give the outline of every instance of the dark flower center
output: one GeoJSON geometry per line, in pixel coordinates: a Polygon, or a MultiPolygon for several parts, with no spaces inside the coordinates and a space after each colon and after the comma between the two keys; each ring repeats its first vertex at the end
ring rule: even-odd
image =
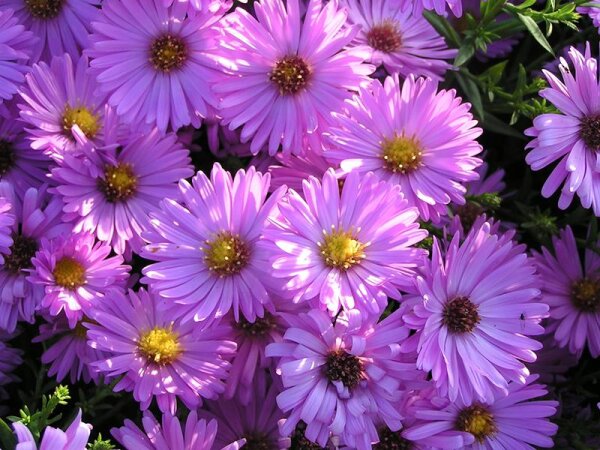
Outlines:
{"type": "Polygon", "coordinates": [[[35,255],[38,248],[38,244],[35,239],[18,234],[19,235],[13,235],[13,243],[10,249],[12,254],[4,256],[5,261],[4,268],[11,273],[16,274],[23,270],[31,267],[31,260],[35,255]]]}
{"type": "Polygon", "coordinates": [[[600,280],[593,280],[586,278],[584,278],[572,284],[571,289],[571,300],[574,306],[584,312],[591,313],[597,312],[600,308],[600,280]]]}
{"type": "Polygon", "coordinates": [[[381,143],[382,156],[384,163],[384,167],[388,170],[394,173],[408,174],[418,168],[421,164],[422,156],[422,148],[419,142],[414,138],[410,138],[402,136],[397,136],[391,139],[386,139],[381,143]]]}
{"type": "Polygon", "coordinates": [[[491,436],[496,433],[497,429],[493,416],[487,408],[481,405],[473,405],[462,410],[457,417],[455,425],[458,430],[465,432],[471,433],[479,442],[483,442],[485,438],[491,436]]]}
{"type": "Polygon", "coordinates": [[[327,378],[331,381],[340,381],[349,389],[355,388],[364,377],[362,363],[359,358],[346,352],[346,351],[340,349],[335,351],[330,352],[327,356],[325,368],[327,378]]]}
{"type": "Polygon", "coordinates": [[[244,334],[250,337],[259,337],[263,336],[267,334],[276,326],[273,316],[267,312],[266,312],[263,318],[256,318],[255,322],[250,322],[242,315],[236,325],[237,325],[238,329],[242,330],[244,334]]]}
{"type": "Polygon", "coordinates": [[[475,221],[479,216],[486,211],[477,203],[471,201],[467,201],[465,205],[461,205],[456,207],[456,211],[458,215],[462,225],[465,232],[468,232],[472,227],[475,221]]]}
{"type": "Polygon", "coordinates": [[[188,54],[185,42],[179,38],[171,35],[167,35],[158,38],[154,41],[151,47],[151,61],[156,69],[167,73],[174,69],[178,69],[182,67],[187,58],[188,54]]]}
{"type": "Polygon", "coordinates": [[[305,436],[306,424],[301,420],[297,425],[295,430],[291,437],[291,443],[290,450],[319,450],[323,449],[321,446],[309,440],[305,436]]]}
{"type": "Polygon", "coordinates": [[[277,447],[267,435],[263,433],[249,433],[243,436],[246,440],[246,444],[242,447],[247,450],[275,450],[277,447]]]}
{"type": "Polygon", "coordinates": [[[0,139],[0,177],[5,174],[14,167],[16,156],[12,146],[11,142],[6,141],[0,139]]]}
{"type": "Polygon", "coordinates": [[[334,231],[324,236],[323,241],[318,243],[321,256],[326,266],[332,268],[336,268],[344,271],[349,269],[353,266],[360,263],[361,260],[365,258],[364,250],[365,246],[355,238],[351,232],[341,231],[334,231]]]}
{"type": "Polygon", "coordinates": [[[73,290],[85,284],[86,280],[85,276],[86,272],[84,266],[73,258],[65,257],[57,262],[54,269],[53,274],[56,284],[64,288],[73,290]]]}
{"type": "Polygon", "coordinates": [[[296,55],[287,56],[277,62],[269,76],[270,80],[277,85],[281,95],[291,94],[295,94],[306,86],[311,74],[311,71],[307,63],[300,57],[296,55]]]}
{"type": "Polygon", "coordinates": [[[580,126],[580,136],[583,141],[588,148],[594,151],[600,151],[600,115],[593,116],[587,116],[581,119],[580,126]]]}
{"type": "Polygon", "coordinates": [[[414,448],[412,442],[402,437],[399,432],[393,432],[387,427],[379,430],[379,437],[380,441],[373,446],[374,450],[410,450],[414,448]]]}
{"type": "Polygon", "coordinates": [[[50,19],[54,18],[58,16],[62,8],[63,0],[25,0],[25,4],[27,9],[31,16],[40,19],[50,19]]]}
{"type": "Polygon", "coordinates": [[[63,126],[64,134],[69,137],[72,137],[71,129],[74,125],[78,125],[87,138],[93,139],[96,135],[100,127],[98,116],[93,113],[90,109],[85,106],[79,106],[73,109],[67,104],[63,116],[63,126]]]}
{"type": "Polygon", "coordinates": [[[205,261],[209,269],[222,277],[238,274],[248,264],[250,257],[250,250],[245,242],[238,235],[234,236],[229,232],[221,232],[214,240],[205,242],[207,246],[204,250],[205,254],[205,261]]]}
{"type": "Polygon", "coordinates": [[[99,182],[100,189],[104,194],[106,199],[111,203],[126,200],[136,193],[137,189],[138,179],[134,173],[131,165],[127,163],[120,163],[115,166],[107,166],[105,169],[105,178],[99,182]]]}
{"type": "Polygon", "coordinates": [[[398,30],[396,23],[391,21],[384,21],[384,22],[370,29],[366,36],[369,46],[376,50],[386,53],[390,53],[399,49],[402,43],[401,36],[398,30]]]}
{"type": "Polygon", "coordinates": [[[442,315],[443,317],[443,322],[451,333],[460,333],[471,332],[480,321],[480,317],[478,313],[478,307],[466,297],[458,297],[445,304],[442,315]]]}

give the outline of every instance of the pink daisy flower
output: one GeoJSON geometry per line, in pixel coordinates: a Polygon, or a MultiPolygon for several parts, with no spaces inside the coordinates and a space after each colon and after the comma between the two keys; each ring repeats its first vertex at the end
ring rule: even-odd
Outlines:
{"type": "Polygon", "coordinates": [[[514,232],[494,234],[490,222],[478,221],[461,243],[459,233],[455,234],[444,254],[435,238],[431,260],[422,268],[423,276],[417,277],[418,300],[412,312],[405,315],[407,325],[416,330],[419,341],[417,367],[430,372],[441,395],[466,404],[478,401],[492,402],[497,398],[507,395],[509,382],[524,383],[529,372],[523,362],[533,362],[536,358],[535,351],[541,349],[541,343],[527,336],[543,334],[544,330],[540,323],[543,318],[548,316],[548,306],[536,300],[540,294],[533,264],[526,255],[524,245],[516,245],[512,240],[514,232]]]}
{"type": "Polygon", "coordinates": [[[279,216],[274,215],[265,238],[272,242],[270,251],[273,282],[276,292],[292,298],[295,303],[309,301],[317,304],[334,315],[340,311],[356,309],[365,314],[377,316],[386,308],[389,297],[400,299],[399,288],[412,283],[413,271],[425,255],[425,251],[411,247],[426,237],[426,232],[417,226],[417,209],[409,207],[398,186],[379,180],[372,172],[360,177],[356,172],[346,178],[341,190],[333,170],[329,169],[321,180],[311,177],[303,183],[302,195],[293,190],[278,204],[279,216]]]}
{"type": "Polygon", "coordinates": [[[272,156],[281,148],[284,153],[301,153],[306,139],[312,147],[319,147],[322,134],[331,123],[330,112],[342,110],[344,100],[350,96],[349,89],[355,89],[367,80],[374,67],[363,63],[365,55],[358,51],[344,49],[356,35],[358,28],[345,26],[346,11],[338,8],[337,2],[328,2],[324,7],[321,0],[311,0],[303,21],[297,0],[288,0],[285,7],[283,0],[262,0],[254,4],[256,18],[241,8],[228,16],[224,32],[226,36],[222,43],[222,59],[230,74],[216,85],[215,89],[222,97],[219,114],[223,117],[223,123],[234,129],[241,127],[241,142],[251,142],[250,150],[255,154],[265,147],[272,156]]]}
{"type": "Polygon", "coordinates": [[[482,132],[469,111],[470,105],[457,98],[455,90],[438,90],[438,84],[430,79],[416,79],[411,75],[401,85],[397,76],[386,78],[383,86],[375,80],[369,89],[363,89],[349,101],[347,113],[333,114],[338,123],[329,130],[332,149],[324,156],[339,163],[343,171],[365,173],[372,170],[377,176],[399,185],[410,205],[418,207],[423,220],[439,221],[440,216],[447,214],[447,206],[451,201],[460,205],[465,203],[465,182],[477,180],[478,176],[475,170],[482,162],[477,156],[483,149],[475,140],[482,132]]]}
{"type": "Polygon", "coordinates": [[[43,60],[49,62],[53,56],[61,56],[66,53],[70,54],[73,58],[78,58],[83,49],[89,46],[88,36],[91,28],[90,24],[97,17],[101,0],[0,0],[0,9],[9,8],[13,10],[21,23],[39,39],[32,55],[32,62],[43,60]]]}
{"type": "Polygon", "coordinates": [[[190,409],[198,407],[204,398],[213,399],[223,392],[225,387],[223,380],[227,378],[230,367],[229,361],[235,352],[236,344],[230,340],[230,328],[222,323],[211,327],[201,327],[192,322],[185,324],[173,319],[170,313],[157,308],[160,298],[141,289],[138,293],[131,291],[126,295],[114,290],[92,310],[91,317],[96,323],[83,323],[88,329],[89,346],[105,353],[105,357],[91,364],[108,377],[123,376],[115,386],[114,391],[131,391],[143,410],[147,409],[155,397],[161,411],[175,413],[178,398],[190,409]]]}
{"type": "Polygon", "coordinates": [[[104,0],[101,14],[97,21],[92,23],[95,32],[90,36],[91,44],[86,53],[92,57],[91,66],[102,91],[108,95],[108,102],[126,122],[156,125],[161,132],[165,132],[169,126],[174,130],[189,124],[199,127],[202,118],[207,117],[210,105],[217,103],[210,85],[218,79],[217,64],[212,54],[217,47],[216,34],[212,27],[221,15],[203,9],[199,12],[189,9],[187,4],[178,1],[169,7],[164,5],[164,0],[104,0]]]}
{"type": "Polygon", "coordinates": [[[559,236],[553,237],[553,252],[544,247],[541,253],[534,252],[534,258],[542,283],[542,300],[550,306],[550,317],[547,331],[552,332],[560,347],[566,347],[571,353],[580,356],[586,346],[594,358],[600,356],[600,256],[592,249],[586,249],[584,263],[582,264],[574,235],[570,227],[561,231],[559,236]]]}
{"type": "MultiPolygon", "coordinates": [[[[167,412],[163,414],[160,424],[150,412],[146,411],[142,419],[143,431],[130,420],[126,420],[124,426],[112,429],[111,433],[122,446],[126,450],[213,450],[215,440],[218,435],[218,426],[215,420],[207,421],[203,419],[198,419],[197,411],[191,411],[188,415],[184,425],[178,418],[167,412]]],[[[245,440],[239,440],[220,448],[220,450],[237,450],[243,446],[245,440]]]]}
{"type": "Polygon", "coordinates": [[[127,250],[139,251],[142,245],[141,232],[147,225],[149,212],[157,207],[162,198],[177,198],[177,181],[193,174],[188,151],[177,140],[177,136],[172,133],[162,137],[156,128],[145,134],[132,132],[123,138],[113,135],[112,118],[106,118],[107,135],[103,146],[95,146],[77,131],[79,143],[84,147],[81,154],[66,154],[58,167],[51,170],[52,176],[57,185],[53,190],[64,200],[64,219],[73,223],[75,232],[91,232],[101,241],[109,243],[117,254],[122,254],[127,250]]]}
{"type": "Polygon", "coordinates": [[[449,49],[446,43],[429,22],[424,18],[420,12],[414,13],[413,1],[389,0],[343,0],[348,10],[348,19],[350,23],[360,25],[361,29],[352,43],[353,46],[358,46],[369,53],[368,61],[377,66],[383,65],[389,74],[400,74],[404,79],[410,74],[417,76],[426,76],[441,82],[446,71],[453,67],[448,61],[454,59],[457,53],[457,49],[449,49]]]}
{"type": "Polygon", "coordinates": [[[3,181],[0,184],[0,197],[4,197],[12,204],[15,219],[11,228],[12,243],[8,253],[4,253],[4,264],[0,266],[0,330],[5,330],[11,333],[15,330],[18,319],[31,323],[34,321],[34,314],[38,309],[44,293],[43,287],[32,284],[27,280],[32,264],[33,257],[38,249],[42,238],[51,239],[70,231],[70,226],[61,222],[60,218],[62,206],[60,199],[47,195],[44,188],[38,190],[31,188],[26,191],[22,201],[18,200],[11,185],[3,181]]]}
{"type": "Polygon", "coordinates": [[[123,265],[123,257],[119,255],[110,257],[111,247],[104,242],[96,242],[94,236],[88,233],[82,233],[63,236],[50,240],[43,238],[39,249],[32,261],[32,271],[27,280],[33,284],[43,286],[46,293],[41,302],[41,307],[46,309],[52,317],[64,312],[70,327],[74,328],[84,315],[89,312],[94,303],[101,300],[112,289],[124,290],[130,267],[123,265]]]}
{"type": "Polygon", "coordinates": [[[19,106],[21,117],[26,124],[31,146],[34,150],[41,150],[59,162],[66,152],[73,152],[78,145],[73,131],[75,126],[90,140],[95,141],[104,135],[105,96],[100,93],[95,80],[88,72],[88,57],[71,56],[67,54],[52,58],[50,65],[43,61],[34,65],[31,73],[26,76],[27,82],[20,94],[23,101],[19,106]]]}
{"type": "Polygon", "coordinates": [[[26,31],[24,26],[18,22],[18,18],[13,15],[13,10],[4,7],[5,0],[0,1],[0,44],[2,47],[2,53],[0,57],[0,105],[5,101],[10,100],[24,81],[24,74],[30,70],[27,64],[32,52],[32,48],[35,44],[37,40],[34,34],[30,31],[26,31]]]}
{"type": "Polygon", "coordinates": [[[278,405],[289,416],[281,430],[281,435],[290,436],[301,419],[306,423],[305,437],[321,446],[326,445],[331,433],[339,437],[349,448],[370,449],[371,443],[379,440],[374,422],[383,422],[393,431],[400,429],[402,417],[395,405],[400,399],[403,390],[422,376],[415,370],[414,359],[400,353],[400,344],[409,334],[408,329],[402,326],[401,315],[395,312],[379,323],[361,323],[360,316],[339,314],[334,325],[326,312],[315,309],[306,314],[285,316],[290,325],[284,336],[284,342],[271,344],[267,348],[267,356],[280,358],[277,371],[282,377],[284,391],[276,397],[278,405]]]}
{"type": "Polygon", "coordinates": [[[210,179],[201,171],[194,177],[191,184],[184,180],[179,181],[179,189],[183,200],[181,204],[169,198],[160,203],[160,210],[151,214],[150,229],[143,235],[148,243],[141,255],[157,262],[144,268],[142,282],[147,283],[163,297],[176,304],[175,310],[184,316],[184,322],[192,318],[197,321],[218,319],[232,309],[236,322],[240,320],[240,313],[249,321],[254,322],[257,317],[263,317],[265,305],[270,303],[265,284],[268,280],[264,273],[268,268],[268,249],[262,238],[266,220],[283,194],[282,188],[267,198],[270,176],[259,173],[253,168],[238,171],[234,178],[218,164],[214,164],[210,179]]]}

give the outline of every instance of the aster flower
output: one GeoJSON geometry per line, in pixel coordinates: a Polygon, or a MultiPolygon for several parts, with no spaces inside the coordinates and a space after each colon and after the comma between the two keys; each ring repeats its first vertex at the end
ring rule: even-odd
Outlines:
{"type": "Polygon", "coordinates": [[[272,224],[264,236],[273,243],[270,250],[272,273],[281,295],[292,296],[294,302],[315,301],[334,316],[342,308],[346,310],[357,309],[365,314],[378,315],[386,308],[388,297],[399,298],[399,287],[412,283],[413,270],[425,255],[425,250],[411,248],[427,235],[415,222],[418,216],[416,208],[409,208],[398,187],[378,180],[372,172],[361,178],[356,172],[347,177],[341,190],[333,170],[329,169],[321,181],[311,177],[303,183],[303,196],[293,190],[278,205],[280,216],[271,218],[272,224]]]}
{"type": "Polygon", "coordinates": [[[0,180],[11,183],[18,197],[22,198],[26,190],[31,187],[39,188],[46,180],[50,159],[38,151],[31,148],[31,142],[27,139],[27,135],[24,129],[23,123],[11,117],[4,118],[0,115],[0,180]]]}
{"type": "Polygon", "coordinates": [[[438,90],[437,83],[429,79],[415,79],[411,74],[401,86],[397,76],[385,78],[384,87],[377,81],[372,83],[370,89],[364,89],[348,103],[348,114],[334,114],[338,123],[328,131],[333,148],[325,156],[340,164],[342,170],[363,173],[372,171],[380,177],[399,185],[410,205],[418,207],[423,220],[439,221],[440,216],[446,214],[449,202],[464,204],[466,188],[461,184],[478,179],[475,169],[483,162],[475,156],[483,150],[475,139],[482,133],[469,111],[470,105],[455,96],[455,91],[438,90]]]}
{"type": "Polygon", "coordinates": [[[88,329],[89,346],[106,353],[106,357],[92,364],[102,373],[110,377],[124,375],[115,386],[114,391],[131,391],[143,410],[147,409],[155,397],[162,412],[169,410],[174,414],[176,410],[178,397],[189,409],[199,407],[203,398],[213,399],[224,391],[223,380],[227,377],[230,366],[229,362],[237,346],[229,338],[231,330],[222,323],[211,327],[200,327],[192,322],[185,324],[173,319],[169,312],[158,309],[159,297],[141,289],[137,294],[131,290],[127,296],[118,291],[113,291],[92,310],[91,317],[96,323],[83,323],[88,329]]]}
{"type": "Polygon", "coordinates": [[[532,127],[526,130],[524,134],[535,137],[526,147],[532,150],[526,155],[526,161],[535,172],[557,161],[558,163],[546,181],[541,192],[544,197],[549,197],[563,185],[558,202],[559,208],[566,209],[571,203],[576,193],[579,197],[584,208],[593,208],[595,216],[600,216],[600,157],[598,151],[600,147],[600,120],[598,70],[597,60],[591,57],[589,43],[584,54],[573,48],[568,52],[574,70],[569,69],[567,62],[563,60],[559,67],[563,81],[548,71],[543,70],[550,87],[540,91],[540,96],[548,100],[558,109],[559,113],[541,114],[534,119],[532,127]]]}
{"type": "Polygon", "coordinates": [[[221,13],[225,12],[230,9],[233,3],[232,0],[162,0],[163,6],[167,7],[173,5],[186,5],[190,10],[203,11],[201,10],[209,11],[213,13],[221,13]]]}
{"type": "Polygon", "coordinates": [[[383,422],[393,431],[400,429],[402,417],[394,405],[399,401],[402,391],[423,377],[416,371],[413,358],[400,353],[400,343],[408,337],[409,331],[403,324],[400,313],[393,313],[379,323],[362,322],[357,314],[340,314],[334,325],[326,312],[315,309],[306,314],[285,316],[290,325],[284,336],[284,342],[271,344],[267,348],[267,356],[280,358],[277,371],[282,377],[284,390],[277,398],[278,406],[290,416],[280,430],[282,435],[290,436],[301,419],[306,425],[305,436],[309,440],[325,447],[331,433],[337,436],[350,448],[371,449],[371,443],[378,440],[375,422],[383,422]]]}
{"type": "MultiPolygon", "coordinates": [[[[199,420],[196,411],[189,412],[183,428],[178,418],[168,413],[162,415],[160,424],[151,413],[146,410],[142,421],[144,432],[130,420],[126,420],[124,426],[112,429],[111,433],[120,444],[127,450],[212,450],[214,441],[218,434],[216,420],[207,421],[203,419],[199,420]]],[[[236,450],[243,446],[245,440],[239,440],[221,448],[221,450],[236,450]]]]}
{"type": "Polygon", "coordinates": [[[162,133],[170,125],[174,131],[182,126],[191,124],[199,128],[202,118],[207,116],[209,105],[217,103],[210,86],[216,79],[218,64],[211,54],[216,48],[216,34],[211,27],[221,17],[205,9],[197,13],[186,4],[178,1],[170,7],[164,6],[164,0],[131,0],[125,3],[119,0],[105,0],[98,21],[93,23],[94,32],[90,38],[92,44],[87,52],[92,58],[91,66],[102,91],[109,95],[108,102],[126,122],[156,125],[162,133]]]}
{"type": "Polygon", "coordinates": [[[132,131],[128,136],[120,138],[113,133],[111,114],[105,122],[109,133],[103,146],[95,146],[76,130],[77,137],[83,148],[83,154],[65,155],[59,167],[52,169],[52,177],[58,185],[53,189],[64,201],[65,220],[73,222],[75,232],[85,231],[94,233],[99,240],[110,244],[117,253],[121,254],[128,250],[139,251],[143,243],[140,234],[147,225],[149,211],[155,209],[162,198],[178,196],[176,182],[192,174],[188,150],[183,148],[173,133],[163,136],[155,129],[143,135],[132,131]]]}
{"type": "Polygon", "coordinates": [[[241,136],[242,142],[251,141],[251,151],[256,154],[265,147],[272,156],[281,148],[284,153],[300,153],[305,146],[305,138],[312,147],[319,147],[320,136],[331,123],[330,112],[340,110],[350,91],[368,80],[367,76],[374,68],[363,63],[365,55],[356,50],[343,50],[356,37],[357,27],[345,27],[346,13],[336,2],[330,2],[323,6],[321,0],[310,0],[306,14],[302,22],[298,0],[288,0],[285,7],[283,0],[262,0],[254,4],[256,18],[241,8],[228,16],[224,30],[227,39],[222,42],[222,60],[232,75],[221,80],[214,88],[222,97],[220,112],[224,123],[232,129],[242,127],[241,136]]]}
{"type": "Polygon", "coordinates": [[[26,191],[22,201],[18,200],[11,185],[3,181],[0,184],[0,197],[4,197],[12,204],[15,218],[11,230],[12,244],[8,253],[4,254],[4,264],[0,266],[0,329],[10,332],[14,332],[18,319],[33,323],[35,311],[39,308],[39,304],[43,296],[43,288],[32,284],[27,279],[32,264],[32,260],[39,247],[42,236],[51,239],[68,232],[71,228],[66,224],[62,223],[60,219],[62,204],[58,198],[48,196],[44,187],[39,190],[31,188],[26,191]]]}
{"type": "Polygon", "coordinates": [[[448,396],[451,401],[460,401],[465,405],[479,400],[491,403],[494,399],[507,394],[509,381],[524,383],[529,372],[523,362],[535,362],[535,351],[541,349],[541,343],[527,336],[542,334],[544,330],[540,322],[548,313],[548,306],[535,300],[539,294],[534,266],[527,257],[524,246],[513,243],[514,231],[495,234],[491,223],[480,221],[475,224],[462,243],[457,232],[443,255],[439,241],[434,238],[432,258],[422,270],[425,275],[417,277],[416,284],[421,301],[414,306],[413,312],[404,315],[408,325],[418,331],[419,340],[417,366],[423,370],[432,372],[432,377],[442,396],[448,396]]]}
{"type": "Polygon", "coordinates": [[[160,203],[160,211],[151,212],[150,229],[143,235],[149,243],[142,252],[143,257],[158,262],[144,268],[142,282],[147,283],[163,297],[177,304],[186,321],[192,317],[197,321],[220,318],[232,309],[236,321],[240,320],[240,312],[251,322],[264,315],[264,306],[269,300],[265,284],[265,272],[268,268],[268,250],[262,239],[264,225],[275,204],[283,194],[283,188],[266,199],[269,188],[270,176],[256,172],[254,168],[238,171],[234,178],[219,165],[215,164],[212,169],[210,179],[200,171],[194,178],[191,184],[184,180],[180,180],[179,187],[183,200],[182,205],[169,198],[160,203]]]}
{"type": "Polygon", "coordinates": [[[278,421],[282,419],[284,415],[278,407],[275,399],[280,390],[276,384],[272,383],[264,371],[260,371],[252,382],[252,396],[249,402],[240,402],[238,396],[228,400],[207,401],[200,414],[207,419],[216,419],[219,431],[215,440],[215,447],[220,448],[231,442],[245,440],[245,448],[280,448],[278,442],[280,438],[278,426],[278,421]]]}
{"type": "Polygon", "coordinates": [[[4,332],[0,332],[0,397],[4,399],[4,391],[2,387],[13,382],[18,381],[18,378],[12,373],[16,367],[22,364],[22,351],[11,347],[8,343],[12,336],[4,332]]]}
{"type": "Polygon", "coordinates": [[[94,236],[88,232],[61,237],[52,240],[42,239],[40,248],[32,260],[33,269],[28,281],[36,285],[44,286],[45,294],[40,305],[47,310],[51,316],[56,316],[63,311],[72,329],[82,318],[84,313],[88,313],[93,304],[106,295],[107,290],[116,289],[124,290],[128,274],[129,266],[123,265],[123,257],[119,255],[110,257],[111,247],[104,242],[96,242],[94,236]]]}
{"type": "Polygon", "coordinates": [[[30,136],[32,149],[41,150],[60,162],[65,152],[73,152],[78,145],[73,130],[75,124],[88,139],[93,140],[101,138],[104,132],[103,127],[105,108],[105,96],[100,93],[95,78],[88,73],[88,57],[70,56],[66,54],[52,58],[51,63],[41,62],[33,66],[31,73],[26,76],[27,82],[21,92],[23,103],[19,105],[21,117],[28,127],[27,131],[30,136]]]}
{"type": "Polygon", "coordinates": [[[441,15],[445,15],[447,8],[457,17],[462,16],[463,2],[465,0],[415,0],[414,3],[415,12],[419,13],[423,11],[423,9],[430,10],[434,10],[437,14],[441,15]]]}
{"type": "Polygon", "coordinates": [[[87,331],[82,322],[78,322],[74,328],[70,327],[65,317],[61,315],[50,322],[40,325],[39,334],[31,342],[42,342],[53,341],[41,356],[41,363],[50,365],[47,373],[49,377],[55,377],[57,382],[61,382],[68,376],[71,383],[75,383],[80,380],[86,383],[93,382],[98,383],[100,379],[99,371],[90,364],[105,357],[104,353],[90,347],[87,343],[87,331]]]}
{"type": "Polygon", "coordinates": [[[65,431],[52,427],[48,426],[44,429],[42,437],[38,448],[35,438],[26,426],[19,422],[12,423],[17,441],[16,450],[53,450],[84,450],[88,441],[92,426],[81,421],[81,410],[78,410],[77,416],[65,431]]]}
{"type": "Polygon", "coordinates": [[[453,67],[446,61],[454,58],[457,53],[457,49],[449,49],[444,40],[424,17],[421,13],[415,13],[413,2],[409,1],[389,0],[344,0],[348,10],[348,22],[360,25],[361,29],[351,45],[359,46],[369,53],[368,61],[378,66],[383,65],[389,74],[399,73],[404,78],[411,74],[418,76],[427,76],[437,80],[442,80],[444,73],[453,67]]]}
{"type": "Polygon", "coordinates": [[[561,347],[567,347],[572,354],[581,355],[586,345],[594,358],[600,356],[600,256],[592,249],[585,249],[585,261],[582,265],[572,228],[568,227],[553,238],[554,255],[548,248],[542,248],[542,253],[534,252],[534,258],[542,283],[542,300],[550,306],[550,317],[547,331],[554,333],[554,338],[561,347]]]}
{"type": "Polygon", "coordinates": [[[600,1],[596,0],[593,0],[587,3],[591,4],[589,6],[579,7],[577,8],[577,12],[581,14],[585,14],[589,16],[593,23],[596,28],[600,28],[600,1]]]}
{"type": "Polygon", "coordinates": [[[61,56],[66,53],[70,54],[72,58],[77,58],[88,45],[88,37],[90,30],[90,23],[96,18],[101,0],[2,0],[0,4],[1,8],[9,8],[13,10],[15,15],[28,31],[40,39],[34,47],[31,60],[35,63],[39,60],[50,61],[53,56],[61,56]]]}
{"type": "Polygon", "coordinates": [[[15,218],[12,211],[12,204],[5,198],[0,196],[0,264],[4,264],[4,256],[2,255],[8,254],[13,243],[12,236],[12,228],[14,224],[15,218]]]}
{"type": "Polygon", "coordinates": [[[36,39],[34,35],[31,31],[26,31],[25,28],[14,15],[12,9],[8,9],[3,7],[0,11],[0,45],[2,45],[2,55],[0,58],[0,106],[5,100],[10,100],[24,81],[24,74],[30,70],[26,63],[31,55],[33,45],[35,45],[36,39]]]}
{"type": "Polygon", "coordinates": [[[538,376],[528,376],[524,384],[510,383],[507,396],[490,403],[475,403],[464,406],[453,402],[442,402],[438,400],[437,404],[425,407],[416,412],[417,423],[404,431],[403,436],[409,440],[429,442],[434,448],[459,448],[479,450],[509,449],[514,450],[533,450],[538,447],[547,448],[553,447],[552,437],[556,432],[558,427],[547,419],[555,414],[558,402],[546,400],[534,400],[547,394],[546,388],[539,384],[534,384],[538,376]],[[471,445],[457,447],[444,445],[448,443],[443,434],[450,432],[470,433],[473,439],[471,445]]]}

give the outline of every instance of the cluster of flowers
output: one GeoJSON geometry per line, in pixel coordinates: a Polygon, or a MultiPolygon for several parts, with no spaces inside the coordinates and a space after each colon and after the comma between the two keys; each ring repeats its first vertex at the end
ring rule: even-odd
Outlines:
{"type": "MultiPolygon", "coordinates": [[[[503,171],[489,174],[477,139],[482,131],[457,92],[438,87],[456,54],[423,16],[424,8],[454,17],[480,2],[444,0],[258,0],[250,11],[223,0],[0,0],[0,385],[9,383],[22,355],[8,343],[19,328],[43,319],[36,342],[50,342],[41,359],[56,380],[114,383],[114,390],[130,392],[144,413],[143,430],[129,420],[112,434],[125,449],[304,448],[528,449],[553,446],[555,401],[543,399],[548,390],[537,382],[576,362],[586,347],[594,357],[600,355],[600,255],[588,249],[582,266],[574,234],[568,227],[553,241],[553,248],[529,254],[510,225],[486,217],[466,196],[501,192],[503,171]],[[250,166],[232,175],[215,162],[209,175],[194,170],[190,151],[195,129],[203,126],[212,153],[252,158],[250,166]],[[444,238],[428,238],[423,221],[443,231],[444,238]],[[158,421],[148,410],[153,404],[162,412],[158,421]],[[190,410],[184,425],[175,414],[190,410]],[[142,261],[139,276],[130,265],[142,261]]],[[[576,193],[582,205],[600,216],[600,95],[597,64],[589,49],[573,50],[559,63],[560,77],[546,70],[549,87],[540,93],[559,110],[534,119],[527,161],[535,171],[558,161],[541,193],[549,197],[562,185],[559,206],[566,209],[576,193]]],[[[83,450],[91,432],[79,415],[66,432],[48,427],[41,448],[83,450]]],[[[21,448],[35,448],[35,440],[24,424],[13,425],[21,448]]],[[[495,56],[511,49],[511,41],[489,48],[495,56]]]]}

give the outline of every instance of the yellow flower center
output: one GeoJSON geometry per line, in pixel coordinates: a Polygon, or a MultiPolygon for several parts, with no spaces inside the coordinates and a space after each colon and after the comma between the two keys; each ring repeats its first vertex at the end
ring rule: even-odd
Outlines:
{"type": "Polygon", "coordinates": [[[69,289],[75,289],[85,284],[86,280],[85,275],[85,267],[73,258],[65,257],[56,263],[53,273],[54,278],[57,285],[69,289]]]}
{"type": "Polygon", "coordinates": [[[86,137],[91,139],[95,137],[100,127],[99,117],[93,113],[90,109],[84,106],[72,108],[67,104],[63,116],[63,128],[66,135],[71,137],[71,130],[74,125],[78,125],[79,127],[86,137]]]}
{"type": "Polygon", "coordinates": [[[170,35],[165,35],[155,40],[151,47],[151,62],[156,69],[167,73],[174,69],[178,69],[182,67],[187,58],[187,49],[184,41],[177,37],[170,35]]]}
{"type": "Polygon", "coordinates": [[[244,241],[238,236],[234,236],[229,232],[221,232],[214,240],[206,242],[207,247],[203,249],[205,253],[205,261],[209,269],[222,277],[237,274],[247,265],[250,257],[250,252],[248,247],[244,241]]]}
{"type": "Polygon", "coordinates": [[[408,174],[418,168],[421,164],[422,156],[422,148],[419,142],[414,138],[410,138],[402,136],[397,136],[391,139],[384,139],[381,145],[383,159],[385,168],[394,173],[408,174]]]}
{"type": "Polygon", "coordinates": [[[166,328],[156,327],[151,330],[141,335],[138,345],[141,354],[154,363],[161,365],[165,365],[173,363],[178,357],[182,351],[181,347],[178,341],[178,335],[171,328],[166,328]]]}
{"type": "Polygon", "coordinates": [[[472,434],[479,442],[483,442],[485,438],[495,434],[497,430],[493,416],[486,407],[479,405],[473,405],[462,410],[459,414],[456,423],[456,427],[461,431],[468,432],[472,434]]]}
{"type": "Polygon", "coordinates": [[[278,87],[281,95],[292,94],[296,93],[306,86],[311,74],[311,71],[307,63],[300,57],[295,55],[285,57],[277,62],[269,76],[270,80],[275,83],[278,87]]]}
{"type": "Polygon", "coordinates": [[[100,181],[100,188],[109,202],[115,202],[128,199],[137,191],[138,178],[134,173],[131,164],[125,163],[120,163],[115,166],[107,166],[105,170],[105,179],[100,181]]]}
{"type": "Polygon", "coordinates": [[[357,264],[359,264],[361,260],[365,258],[364,249],[366,246],[353,237],[352,232],[340,231],[334,231],[325,235],[322,243],[318,243],[321,255],[326,266],[342,270],[346,270],[357,264]]]}
{"type": "Polygon", "coordinates": [[[571,300],[574,306],[575,306],[584,312],[594,313],[598,311],[600,307],[600,280],[595,280],[584,278],[572,284],[571,291],[571,300]]]}
{"type": "Polygon", "coordinates": [[[26,8],[31,15],[32,16],[39,19],[48,19],[55,18],[60,13],[62,6],[63,0],[25,0],[25,4],[26,8]]]}

